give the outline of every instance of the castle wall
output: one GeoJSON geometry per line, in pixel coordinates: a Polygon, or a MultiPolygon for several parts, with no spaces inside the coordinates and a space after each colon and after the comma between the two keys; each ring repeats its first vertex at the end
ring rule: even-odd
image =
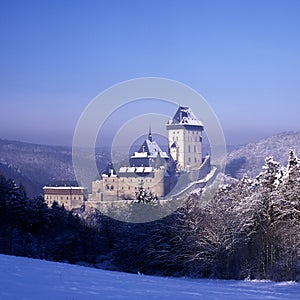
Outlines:
{"type": "Polygon", "coordinates": [[[184,144],[183,146],[185,154],[184,160],[184,164],[187,168],[187,166],[192,169],[201,167],[202,161],[202,131],[195,130],[192,128],[190,129],[185,129],[184,132],[184,144]]]}
{"type": "Polygon", "coordinates": [[[118,178],[116,175],[112,176],[107,176],[103,175],[101,180],[99,180],[92,182],[92,194],[89,199],[105,200],[109,198],[113,200],[126,199],[136,199],[136,192],[142,183],[144,189],[154,192],[158,197],[163,197],[165,194],[165,185],[164,176],[165,168],[155,169],[155,170],[147,176],[138,176],[137,174],[133,174],[125,176],[120,175],[118,178]]]}

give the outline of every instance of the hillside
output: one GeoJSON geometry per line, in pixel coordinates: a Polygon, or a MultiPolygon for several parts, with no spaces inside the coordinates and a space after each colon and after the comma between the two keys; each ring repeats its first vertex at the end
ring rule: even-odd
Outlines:
{"type": "MultiPolygon", "coordinates": [[[[7,178],[14,178],[17,184],[23,184],[27,191],[28,195],[32,197],[41,194],[43,185],[52,184],[69,184],[75,182],[75,178],[72,163],[72,151],[71,147],[41,145],[9,140],[0,139],[0,172],[7,178]]],[[[282,164],[286,164],[289,149],[294,149],[300,157],[300,133],[289,132],[276,135],[263,139],[256,143],[252,143],[237,149],[231,146],[231,149],[236,149],[228,153],[226,173],[235,178],[240,178],[245,174],[252,177],[257,175],[261,170],[265,157],[271,155],[282,164]]],[[[109,160],[109,152],[104,149],[96,149],[96,159],[99,171],[104,170],[109,160]]]]}
{"type": "Polygon", "coordinates": [[[262,167],[267,156],[272,156],[282,165],[286,165],[289,151],[291,149],[295,150],[296,154],[300,157],[300,132],[295,133],[293,132],[285,132],[261,140],[256,143],[252,143],[233,151],[228,154],[226,172],[229,175],[236,178],[240,178],[246,174],[250,177],[255,177],[262,171],[262,167]]]}
{"type": "Polygon", "coordinates": [[[256,300],[269,298],[284,300],[296,299],[300,292],[300,284],[292,282],[285,282],[279,283],[264,281],[236,281],[214,280],[194,280],[190,279],[158,277],[107,271],[74,265],[50,262],[19,257],[0,255],[0,272],[6,276],[0,276],[0,298],[4,300],[13,299],[103,299],[128,299],[132,300],[137,299],[142,299],[147,300],[154,299],[169,300],[183,299],[187,300],[198,299],[221,299],[225,300],[230,299],[256,300]]]}
{"type": "MultiPolygon", "coordinates": [[[[0,172],[7,178],[13,178],[19,184],[23,184],[24,185],[29,196],[33,197],[39,195],[42,191],[42,186],[49,184],[62,183],[69,184],[75,182],[75,178],[72,163],[72,147],[55,146],[41,145],[0,139],[0,172]]],[[[96,158],[100,170],[106,167],[108,159],[107,152],[98,150],[96,158]]]]}

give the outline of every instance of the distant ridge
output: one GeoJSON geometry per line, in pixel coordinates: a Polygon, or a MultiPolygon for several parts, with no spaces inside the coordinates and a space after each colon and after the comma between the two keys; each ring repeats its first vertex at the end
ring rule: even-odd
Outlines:
{"type": "MultiPolygon", "coordinates": [[[[29,196],[32,197],[37,196],[42,193],[42,186],[50,184],[54,185],[57,184],[64,185],[75,184],[75,178],[72,165],[72,148],[67,146],[57,146],[43,145],[4,139],[0,139],[0,174],[2,174],[7,178],[13,178],[17,184],[23,184],[29,196]]],[[[289,150],[293,149],[300,158],[300,132],[284,132],[263,139],[255,143],[251,143],[234,150],[228,153],[227,160],[226,174],[236,178],[240,178],[246,174],[253,177],[260,173],[266,156],[273,156],[281,165],[285,165],[287,161],[289,150]]],[[[107,148],[96,148],[96,159],[99,171],[105,170],[110,158],[110,150],[107,148]]],[[[235,149],[235,146],[230,147],[235,149]]]]}
{"type": "Polygon", "coordinates": [[[229,153],[227,158],[227,162],[226,173],[231,176],[235,178],[240,178],[244,176],[242,175],[247,175],[251,177],[255,177],[257,175],[262,171],[262,167],[267,156],[273,156],[281,165],[285,165],[287,162],[289,150],[291,149],[295,150],[296,154],[300,157],[300,132],[284,132],[276,135],[271,136],[261,140],[255,143],[251,143],[229,153]]]}
{"type": "MultiPolygon", "coordinates": [[[[72,148],[65,146],[56,146],[42,145],[23,142],[0,139],[0,174],[3,174],[7,178],[13,178],[17,184],[21,184],[25,186],[27,192],[30,197],[37,196],[42,193],[42,186],[50,184],[64,184],[68,185],[76,182],[73,170],[72,161],[72,148]]],[[[105,169],[108,159],[107,151],[103,151],[97,150],[96,160],[100,170],[105,169]]]]}

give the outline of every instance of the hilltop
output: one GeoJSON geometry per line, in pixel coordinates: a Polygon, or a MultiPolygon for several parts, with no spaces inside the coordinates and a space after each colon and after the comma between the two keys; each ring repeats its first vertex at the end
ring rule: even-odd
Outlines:
{"type": "Polygon", "coordinates": [[[267,156],[273,156],[274,160],[278,161],[282,165],[286,165],[289,151],[292,149],[300,156],[300,132],[285,132],[265,138],[255,143],[251,143],[229,153],[227,158],[227,162],[226,173],[231,176],[235,178],[241,178],[245,175],[248,175],[250,177],[255,177],[262,171],[262,167],[267,156]]]}

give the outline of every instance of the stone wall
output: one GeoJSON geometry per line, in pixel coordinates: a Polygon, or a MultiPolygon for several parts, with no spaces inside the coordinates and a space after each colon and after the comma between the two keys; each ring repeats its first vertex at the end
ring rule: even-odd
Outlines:
{"type": "Polygon", "coordinates": [[[165,184],[164,179],[165,169],[162,167],[155,170],[146,176],[139,176],[135,174],[124,176],[117,177],[116,175],[108,176],[103,176],[101,180],[97,180],[92,183],[92,194],[89,199],[97,199],[98,201],[110,199],[111,200],[118,200],[135,199],[138,188],[142,185],[144,189],[149,190],[153,192],[159,197],[163,197],[165,194],[165,184]]]}

